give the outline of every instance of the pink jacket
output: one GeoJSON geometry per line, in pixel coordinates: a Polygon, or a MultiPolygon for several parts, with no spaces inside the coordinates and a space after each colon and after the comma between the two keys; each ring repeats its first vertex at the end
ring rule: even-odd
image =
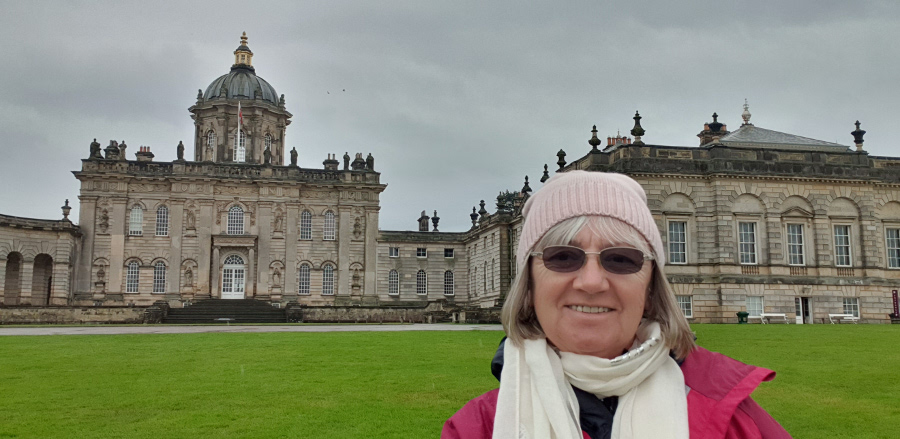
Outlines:
{"type": "MultiPolygon", "coordinates": [[[[772,380],[775,375],[774,371],[745,364],[720,354],[698,347],[686,358],[681,367],[686,383],[690,390],[687,396],[691,439],[790,439],[790,435],[763,409],[749,396],[761,382],[772,380]]],[[[493,431],[493,422],[499,389],[494,389],[470,401],[444,424],[441,439],[490,439],[493,431]]],[[[585,432],[584,439],[591,439],[585,432]]]]}

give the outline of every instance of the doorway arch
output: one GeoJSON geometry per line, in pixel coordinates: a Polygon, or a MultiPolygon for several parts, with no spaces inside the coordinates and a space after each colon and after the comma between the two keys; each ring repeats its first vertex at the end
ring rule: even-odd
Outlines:
{"type": "Polygon", "coordinates": [[[235,253],[226,257],[223,267],[222,274],[222,285],[220,299],[245,299],[246,264],[243,258],[235,253]]]}
{"type": "Polygon", "coordinates": [[[32,282],[32,288],[31,299],[33,305],[49,305],[51,297],[52,283],[53,260],[50,255],[43,253],[37,255],[34,260],[32,282]]]}
{"type": "Polygon", "coordinates": [[[4,305],[18,305],[20,296],[21,286],[21,275],[23,258],[21,254],[17,252],[12,252],[7,255],[6,262],[3,301],[4,305]]]}

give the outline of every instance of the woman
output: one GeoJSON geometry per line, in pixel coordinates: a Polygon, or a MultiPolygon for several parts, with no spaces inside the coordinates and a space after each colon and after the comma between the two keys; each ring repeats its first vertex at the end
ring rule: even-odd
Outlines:
{"type": "Polygon", "coordinates": [[[791,438],[784,429],[748,396],[761,382],[774,379],[774,372],[745,364],[694,345],[694,337],[664,274],[665,251],[641,185],[625,175],[594,172],[574,171],[556,175],[529,199],[523,209],[524,223],[516,256],[518,275],[502,309],[502,320],[507,336],[491,366],[501,386],[471,401],[445,423],[442,438],[560,439],[645,438],[791,438]]]}

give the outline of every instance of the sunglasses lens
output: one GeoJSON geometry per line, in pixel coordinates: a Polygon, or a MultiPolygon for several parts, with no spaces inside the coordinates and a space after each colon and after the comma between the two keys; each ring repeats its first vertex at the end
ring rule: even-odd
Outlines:
{"type": "Polygon", "coordinates": [[[609,272],[619,274],[630,274],[638,272],[642,269],[644,262],[644,255],[640,250],[629,248],[610,248],[600,253],[600,260],[603,267],[609,272]]]}
{"type": "Polygon", "coordinates": [[[585,258],[585,252],[579,248],[564,246],[551,246],[543,250],[542,260],[545,267],[550,270],[558,272],[572,272],[578,270],[583,266],[585,258]]]}

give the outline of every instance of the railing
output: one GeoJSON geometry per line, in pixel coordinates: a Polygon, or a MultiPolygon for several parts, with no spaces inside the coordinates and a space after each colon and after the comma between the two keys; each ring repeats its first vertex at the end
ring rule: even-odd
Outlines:
{"type": "Polygon", "coordinates": [[[742,264],[741,269],[742,274],[747,275],[758,275],[759,273],[759,267],[756,265],[743,265],[742,264]]]}
{"type": "Polygon", "coordinates": [[[790,269],[790,275],[797,276],[803,276],[807,275],[807,267],[797,266],[791,266],[790,269]]]}
{"type": "Polygon", "coordinates": [[[293,166],[272,166],[257,164],[230,164],[203,162],[148,162],[109,160],[84,160],[83,172],[96,173],[126,173],[134,175],[144,175],[153,176],[160,175],[226,177],[262,179],[268,178],[297,181],[338,182],[343,182],[346,177],[348,181],[375,184],[379,184],[379,177],[377,173],[362,171],[345,171],[314,169],[305,169],[293,166]],[[352,173],[350,177],[344,175],[348,172],[352,173]]]}
{"type": "Polygon", "coordinates": [[[854,275],[854,269],[852,268],[837,268],[837,274],[838,276],[847,277],[853,277],[854,275]]]}

